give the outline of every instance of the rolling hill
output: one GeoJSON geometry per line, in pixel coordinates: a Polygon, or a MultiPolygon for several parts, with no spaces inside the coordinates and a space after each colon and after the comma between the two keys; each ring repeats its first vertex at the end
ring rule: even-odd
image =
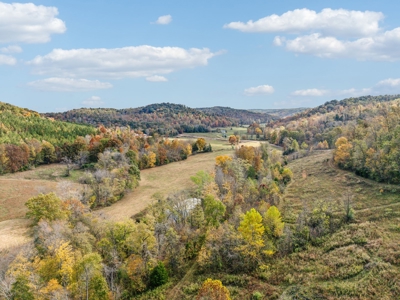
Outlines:
{"type": "Polygon", "coordinates": [[[166,135],[173,136],[185,132],[208,132],[212,128],[238,125],[239,120],[237,119],[221,115],[203,112],[183,105],[168,103],[162,103],[158,104],[153,104],[142,107],[122,109],[98,108],[86,108],[76,109],[61,113],[48,113],[44,115],[59,120],[77,123],[88,124],[96,126],[103,125],[107,127],[124,126],[129,126],[133,129],[142,131],[148,134],[156,132],[162,135],[166,135]]]}
{"type": "Polygon", "coordinates": [[[256,112],[247,110],[239,109],[234,109],[229,107],[213,106],[215,107],[203,108],[198,108],[196,109],[209,114],[214,114],[220,116],[222,116],[237,120],[242,124],[251,124],[255,122],[258,123],[267,123],[277,118],[268,113],[260,112],[256,112]]]}

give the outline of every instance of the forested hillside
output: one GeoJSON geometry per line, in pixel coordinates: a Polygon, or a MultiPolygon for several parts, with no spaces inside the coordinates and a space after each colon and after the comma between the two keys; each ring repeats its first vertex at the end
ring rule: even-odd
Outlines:
{"type": "Polygon", "coordinates": [[[106,127],[125,126],[129,126],[133,129],[149,134],[157,133],[163,135],[174,136],[180,133],[187,132],[207,132],[216,127],[234,126],[239,124],[239,120],[225,116],[214,114],[208,114],[188,107],[183,105],[167,103],[153,104],[144,107],[123,109],[95,108],[86,108],[76,109],[61,113],[47,113],[46,116],[54,118],[58,120],[94,125],[95,126],[103,125],[106,127]]]}
{"type": "Polygon", "coordinates": [[[240,125],[245,124],[251,124],[255,122],[258,123],[267,123],[277,118],[267,113],[263,113],[255,112],[247,110],[239,109],[235,109],[228,107],[214,106],[216,107],[202,108],[196,108],[199,110],[209,114],[214,114],[219,116],[231,118],[239,121],[240,125]]]}
{"type": "Polygon", "coordinates": [[[345,99],[341,101],[334,100],[315,108],[276,122],[264,130],[264,137],[272,143],[283,146],[286,154],[313,148],[321,150],[325,149],[336,148],[335,161],[340,167],[354,171],[359,175],[379,181],[394,183],[400,183],[400,153],[399,149],[400,141],[400,115],[399,108],[400,104],[399,95],[385,96],[369,96],[345,99]]]}
{"type": "Polygon", "coordinates": [[[77,136],[84,136],[89,134],[93,134],[97,131],[94,127],[61,122],[40,116],[40,114],[34,111],[22,108],[5,103],[0,102],[0,143],[21,144],[33,139],[44,140],[53,144],[54,145],[61,145],[67,142],[73,142],[77,136]]]}
{"type": "Polygon", "coordinates": [[[71,146],[78,137],[84,137],[88,135],[94,135],[97,131],[94,127],[74,124],[52,120],[41,116],[36,112],[30,110],[17,107],[6,103],[0,102],[0,174],[22,170],[44,163],[49,163],[61,160],[63,150],[71,146]]]}
{"type": "MultiPolygon", "coordinates": [[[[108,129],[101,125],[97,130],[95,127],[64,122],[41,116],[36,112],[24,109],[4,103],[0,103],[0,174],[25,170],[41,164],[47,164],[57,162],[64,162],[70,168],[93,167],[101,157],[105,158],[105,150],[108,154],[108,160],[117,159],[113,153],[118,152],[124,154],[119,159],[126,161],[126,165],[141,169],[149,168],[185,159],[192,153],[192,145],[186,142],[164,139],[158,136],[149,137],[128,127],[108,129]]],[[[200,142],[195,151],[211,151],[210,146],[200,142]]],[[[138,172],[128,168],[126,171],[136,176],[138,172]]],[[[107,176],[100,176],[97,180],[102,184],[107,176]]],[[[113,178],[117,178],[114,173],[113,178]]]]}

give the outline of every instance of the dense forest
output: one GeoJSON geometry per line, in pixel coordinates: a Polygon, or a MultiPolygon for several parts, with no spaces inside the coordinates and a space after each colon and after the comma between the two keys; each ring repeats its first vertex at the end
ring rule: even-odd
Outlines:
{"type": "Polygon", "coordinates": [[[133,129],[151,135],[155,133],[165,136],[174,136],[181,133],[188,132],[194,133],[197,132],[208,132],[213,128],[220,127],[235,126],[239,124],[239,120],[231,117],[214,114],[209,114],[183,105],[167,103],[153,104],[144,107],[123,109],[95,108],[86,108],[76,109],[61,113],[48,113],[44,115],[59,120],[77,123],[88,124],[95,126],[104,125],[105,127],[128,126],[133,129]]]}
{"type": "Polygon", "coordinates": [[[216,107],[202,108],[198,108],[196,109],[209,114],[213,114],[230,118],[239,121],[240,125],[251,124],[255,122],[260,123],[268,123],[276,118],[269,114],[265,113],[254,112],[247,110],[239,109],[235,109],[228,107],[214,106],[216,107]]]}

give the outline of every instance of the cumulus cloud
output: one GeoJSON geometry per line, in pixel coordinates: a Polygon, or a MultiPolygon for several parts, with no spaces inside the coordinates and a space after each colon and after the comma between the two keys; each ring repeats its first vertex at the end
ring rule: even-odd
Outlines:
{"type": "Polygon", "coordinates": [[[163,76],[155,75],[152,76],[146,77],[146,80],[152,82],[166,82],[169,80],[163,76]]]}
{"type": "Polygon", "coordinates": [[[148,77],[163,74],[168,74],[183,69],[192,68],[200,66],[204,66],[208,64],[208,60],[221,53],[213,53],[207,48],[200,49],[196,48],[192,48],[187,50],[179,47],[156,47],[145,45],[140,46],[108,49],[103,48],[95,49],[74,49],[70,50],[56,49],[44,56],[38,56],[28,63],[36,74],[50,74],[55,76],[87,78],[92,77],[112,78],[116,79],[125,78],[148,77]]]}
{"type": "Polygon", "coordinates": [[[326,8],[319,12],[303,8],[287,12],[281,15],[271,15],[256,21],[240,22],[232,22],[223,27],[239,30],[245,32],[255,32],[282,33],[274,38],[273,42],[275,46],[283,47],[288,51],[298,54],[304,54],[327,58],[347,58],[359,60],[390,61],[400,60],[400,54],[398,50],[400,45],[400,27],[385,31],[379,24],[384,18],[383,13],[370,11],[353,11],[342,9],[334,9],[326,8]],[[297,34],[297,37],[287,36],[287,34],[297,34]]]}
{"type": "Polygon", "coordinates": [[[22,48],[20,46],[12,45],[11,46],[7,46],[7,47],[0,48],[0,52],[8,54],[16,53],[20,53],[22,52],[22,48]]]}
{"type": "Polygon", "coordinates": [[[337,9],[325,8],[319,13],[315,11],[304,8],[286,12],[279,16],[275,14],[262,18],[256,21],[240,22],[234,22],[224,25],[224,28],[235,29],[244,32],[265,32],[274,33],[278,32],[293,33],[298,33],[312,31],[318,31],[326,35],[335,35],[355,37],[366,36],[379,32],[379,23],[385,16],[380,12],[364,11],[353,11],[342,9],[337,9]]]}
{"type": "Polygon", "coordinates": [[[17,61],[14,57],[7,55],[0,54],[0,65],[14,65],[18,62],[17,61]]]}
{"type": "Polygon", "coordinates": [[[88,107],[98,107],[105,103],[102,101],[100,97],[97,96],[93,96],[83,101],[82,104],[88,107]]]}
{"type": "Polygon", "coordinates": [[[383,80],[377,83],[379,84],[376,85],[381,86],[397,87],[400,86],[400,78],[395,78],[397,79],[392,78],[388,78],[388,79],[383,80]]]}
{"type": "Polygon", "coordinates": [[[342,96],[351,97],[355,97],[368,95],[380,93],[376,91],[375,92],[373,88],[361,88],[363,89],[349,88],[351,89],[346,89],[337,91],[336,90],[335,95],[342,96]]]}
{"type": "MultiPolygon", "coordinates": [[[[389,78],[380,81],[372,86],[364,88],[353,88],[334,90],[307,89],[303,90],[298,90],[290,94],[293,96],[319,96],[342,97],[356,97],[368,95],[396,94],[400,92],[400,78],[389,78]]],[[[295,97],[298,98],[303,99],[303,97],[295,97]]]]}
{"type": "Polygon", "coordinates": [[[258,95],[263,95],[270,94],[274,93],[274,89],[272,86],[268,85],[259,85],[261,86],[251,87],[244,90],[245,95],[249,96],[258,95]]]}
{"type": "Polygon", "coordinates": [[[296,96],[321,96],[325,95],[330,91],[326,90],[319,89],[313,88],[315,89],[311,89],[297,90],[291,93],[291,95],[296,96]]]}
{"type": "Polygon", "coordinates": [[[97,80],[78,79],[70,78],[65,78],[54,77],[50,78],[46,78],[46,79],[29,82],[28,85],[29,86],[36,89],[45,91],[66,92],[78,92],[94,90],[105,89],[112,88],[112,84],[105,82],[101,82],[97,80]]]}
{"type": "Polygon", "coordinates": [[[156,24],[162,25],[166,25],[172,22],[172,16],[170,15],[162,15],[164,16],[160,16],[155,23],[156,24]]]}
{"type": "Polygon", "coordinates": [[[0,2],[0,43],[44,43],[50,41],[52,34],[60,34],[66,31],[65,23],[60,19],[56,18],[58,11],[56,7],[48,7],[31,3],[6,3],[0,2]]]}
{"type": "Polygon", "coordinates": [[[399,27],[379,35],[357,39],[352,41],[344,40],[340,40],[335,37],[324,37],[317,33],[298,37],[292,40],[280,40],[279,42],[275,42],[275,45],[285,46],[287,50],[292,52],[312,55],[320,57],[331,58],[353,58],[359,60],[392,61],[396,61],[400,59],[400,53],[398,50],[400,46],[400,27],[399,27]]]}

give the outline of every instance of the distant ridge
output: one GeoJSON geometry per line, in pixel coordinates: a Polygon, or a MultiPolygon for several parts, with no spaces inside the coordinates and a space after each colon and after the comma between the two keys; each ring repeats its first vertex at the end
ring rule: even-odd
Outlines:
{"type": "Polygon", "coordinates": [[[196,109],[209,114],[214,114],[231,118],[236,119],[242,124],[252,124],[253,122],[262,123],[267,123],[277,118],[267,113],[261,112],[254,112],[249,110],[239,109],[229,108],[231,107],[213,106],[215,107],[198,108],[196,109]]]}
{"type": "Polygon", "coordinates": [[[289,116],[295,115],[295,114],[306,110],[310,108],[303,107],[299,107],[301,108],[297,108],[279,109],[249,109],[249,111],[259,113],[263,113],[268,114],[275,117],[279,118],[283,118],[289,116]]]}
{"type": "Polygon", "coordinates": [[[140,130],[148,134],[156,133],[173,136],[185,132],[208,132],[213,128],[239,125],[240,121],[237,119],[213,113],[208,113],[179,104],[167,103],[158,103],[136,108],[117,109],[109,108],[81,108],[59,113],[46,113],[45,116],[59,120],[92,125],[97,126],[101,124],[107,127],[124,126],[129,126],[133,129],[140,130]]]}

